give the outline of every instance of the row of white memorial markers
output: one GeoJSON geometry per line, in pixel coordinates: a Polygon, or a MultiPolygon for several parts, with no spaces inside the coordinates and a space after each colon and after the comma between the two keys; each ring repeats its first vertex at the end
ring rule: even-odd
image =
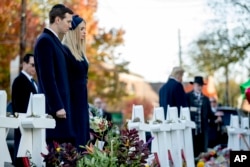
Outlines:
{"type": "Polygon", "coordinates": [[[249,147],[250,139],[249,120],[249,118],[247,117],[240,117],[237,115],[231,115],[230,122],[230,126],[227,127],[228,138],[228,142],[227,147],[232,150],[235,151],[245,150],[246,151],[250,151],[250,145],[249,147]]]}
{"type": "Polygon", "coordinates": [[[187,167],[195,167],[194,160],[193,147],[192,132],[192,128],[195,128],[195,123],[190,120],[190,115],[189,108],[181,108],[180,114],[180,118],[178,118],[178,111],[176,107],[168,107],[167,117],[165,121],[164,115],[164,111],[162,107],[158,107],[154,108],[153,115],[153,119],[148,123],[150,124],[145,123],[143,105],[134,105],[132,112],[132,119],[128,121],[128,125],[129,129],[135,128],[139,131],[139,135],[140,139],[146,142],[145,132],[150,132],[154,138],[152,141],[151,149],[151,153],[157,153],[158,159],[159,157],[160,166],[165,167],[183,167],[183,163],[185,163],[187,167]]]}
{"type": "Polygon", "coordinates": [[[7,117],[6,114],[7,98],[6,91],[0,90],[0,149],[1,147],[0,156],[0,166],[4,166],[4,162],[12,162],[6,141],[6,138],[9,128],[20,128],[21,134],[21,138],[19,147],[17,157],[27,157],[28,152],[31,154],[33,163],[37,166],[45,166],[43,159],[40,152],[47,153],[45,138],[45,128],[55,128],[55,120],[45,114],[45,96],[42,94],[31,94],[28,107],[26,115],[19,113],[18,118],[12,117],[7,117]]]}

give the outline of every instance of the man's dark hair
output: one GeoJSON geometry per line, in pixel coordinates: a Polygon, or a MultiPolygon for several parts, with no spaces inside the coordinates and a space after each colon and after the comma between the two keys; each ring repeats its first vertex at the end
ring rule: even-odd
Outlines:
{"type": "Polygon", "coordinates": [[[56,17],[60,17],[62,19],[66,18],[65,17],[65,15],[66,13],[73,14],[73,11],[70,9],[66,7],[62,4],[56,4],[58,5],[54,5],[50,11],[49,14],[49,20],[50,24],[54,23],[56,17]]]}
{"type": "Polygon", "coordinates": [[[23,62],[28,63],[29,63],[30,57],[34,57],[34,55],[30,53],[27,53],[23,58],[23,62]]]}

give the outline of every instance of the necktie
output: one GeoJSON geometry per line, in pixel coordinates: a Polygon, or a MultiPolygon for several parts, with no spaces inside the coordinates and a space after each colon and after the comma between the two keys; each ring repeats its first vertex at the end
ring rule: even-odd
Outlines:
{"type": "Polygon", "coordinates": [[[31,82],[36,90],[38,92],[36,83],[34,79],[32,78],[31,77],[31,82]]]}

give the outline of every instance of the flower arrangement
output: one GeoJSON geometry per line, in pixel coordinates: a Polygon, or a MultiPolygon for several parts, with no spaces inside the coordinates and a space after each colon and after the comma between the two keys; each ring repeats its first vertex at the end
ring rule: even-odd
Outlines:
{"type": "Polygon", "coordinates": [[[115,133],[112,132],[114,131],[108,131],[111,132],[107,134],[107,145],[104,150],[102,150],[98,149],[95,145],[90,144],[90,145],[85,147],[87,151],[83,157],[84,158],[79,161],[79,166],[89,167],[97,166],[104,167],[134,167],[145,166],[147,162],[146,160],[149,156],[150,152],[148,148],[148,143],[152,141],[151,140],[146,143],[139,139],[138,130],[134,129],[129,130],[126,124],[123,129],[121,131],[119,135],[115,133]]]}
{"type": "MultiPolygon", "coordinates": [[[[137,129],[128,129],[127,124],[121,129],[114,125],[110,127],[108,121],[104,118],[96,116],[91,118],[90,124],[90,128],[96,133],[96,135],[100,134],[104,135],[104,137],[106,144],[103,149],[94,144],[90,142],[84,147],[86,151],[82,152],[78,152],[78,150],[72,144],[68,143],[59,144],[54,141],[53,146],[47,146],[48,154],[40,153],[44,159],[46,166],[53,167],[93,167],[97,166],[102,167],[127,167],[154,166],[158,166],[151,164],[147,164],[147,158],[149,157],[150,153],[148,146],[152,139],[145,143],[141,140],[139,140],[139,135],[137,129]],[[119,130],[119,133],[116,131],[119,130]]],[[[96,143],[100,142],[98,137],[96,143]]]]}
{"type": "Polygon", "coordinates": [[[75,167],[77,166],[77,162],[82,156],[82,154],[77,151],[76,147],[74,147],[71,143],[67,143],[59,144],[57,142],[53,142],[53,146],[47,146],[48,154],[41,153],[41,155],[44,159],[44,161],[48,167],[75,167]]]}
{"type": "Polygon", "coordinates": [[[229,167],[229,163],[230,155],[229,157],[230,150],[227,148],[223,148],[219,145],[220,146],[217,146],[205,153],[201,153],[196,159],[197,163],[196,166],[199,167],[229,167]]]}
{"type": "Polygon", "coordinates": [[[108,128],[109,127],[108,122],[106,119],[98,116],[93,116],[95,117],[90,118],[90,127],[93,131],[97,133],[101,133],[105,132],[108,128]]]}

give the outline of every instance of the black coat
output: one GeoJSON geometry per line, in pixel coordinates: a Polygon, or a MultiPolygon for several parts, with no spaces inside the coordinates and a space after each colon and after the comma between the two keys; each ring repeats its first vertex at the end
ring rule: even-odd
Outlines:
{"type": "Polygon", "coordinates": [[[74,130],[76,133],[77,138],[76,139],[76,146],[81,146],[79,145],[85,146],[90,139],[89,118],[88,94],[87,86],[88,76],[88,63],[86,59],[82,61],[77,61],[68,48],[65,45],[65,48],[69,54],[67,56],[66,54],[66,59],[68,72],[70,89],[71,105],[72,121],[74,130]]]}
{"type": "Polygon", "coordinates": [[[56,121],[56,125],[55,129],[47,129],[46,132],[47,141],[56,140],[63,142],[71,142],[75,138],[75,134],[73,130],[72,125],[70,105],[70,95],[69,82],[67,72],[65,57],[68,54],[58,37],[56,37],[50,30],[46,29],[39,37],[36,42],[34,50],[35,65],[37,73],[38,78],[39,92],[44,94],[46,99],[46,112],[54,117],[56,121]],[[66,113],[66,119],[56,118],[56,112],[61,109],[65,109],[66,113]]]}
{"type": "Polygon", "coordinates": [[[13,113],[15,112],[22,113],[26,113],[27,111],[28,104],[29,102],[30,94],[33,93],[33,94],[37,93],[36,89],[28,78],[21,72],[15,79],[12,86],[12,107],[13,113]]]}
{"type": "Polygon", "coordinates": [[[108,112],[105,110],[103,110],[103,119],[104,117],[107,121],[111,122],[112,120],[112,114],[108,112]]]}
{"type": "MultiPolygon", "coordinates": [[[[201,128],[204,129],[204,133],[205,131],[206,133],[209,128],[209,124],[211,124],[215,119],[216,118],[213,113],[211,109],[211,107],[209,99],[207,96],[203,95],[202,99],[201,114],[201,128]]],[[[189,107],[193,107],[195,106],[194,102],[195,96],[193,91],[192,91],[188,93],[187,92],[188,105],[189,107]]],[[[195,121],[194,118],[194,111],[193,113],[190,109],[191,116],[191,120],[194,121],[195,121]]]]}
{"type": "MultiPolygon", "coordinates": [[[[16,112],[21,113],[26,113],[27,111],[29,101],[31,92],[32,93],[35,94],[37,93],[36,89],[27,76],[26,76],[21,72],[15,79],[12,85],[12,97],[11,95],[12,101],[12,110],[14,114],[16,112]]],[[[21,137],[21,133],[19,129],[20,128],[18,128],[14,130],[14,161],[16,161],[16,158],[19,145],[21,137]]]]}
{"type": "Polygon", "coordinates": [[[177,107],[178,109],[178,113],[180,113],[180,107],[187,107],[187,103],[186,94],[184,90],[183,85],[179,82],[172,78],[169,78],[167,82],[160,88],[159,93],[159,102],[160,106],[164,108],[165,118],[166,118],[167,113],[167,109],[168,105],[171,107],[177,107]]]}
{"type": "MultiPolygon", "coordinates": [[[[201,115],[201,124],[202,134],[201,132],[202,139],[201,139],[198,141],[202,147],[198,148],[196,154],[199,152],[207,151],[208,146],[209,132],[209,125],[213,123],[214,122],[216,117],[214,115],[211,109],[209,98],[204,95],[202,95],[201,115]]],[[[192,107],[196,107],[194,100],[195,98],[194,91],[190,91],[192,92],[187,93],[188,105],[190,108],[190,110],[191,120],[195,122],[195,117],[196,111],[194,111],[193,112],[192,107]]],[[[193,129],[193,136],[195,136],[195,129],[193,129]]],[[[198,143],[195,143],[194,147],[198,145],[198,143]]],[[[195,141],[195,138],[194,139],[195,141]]]]}

